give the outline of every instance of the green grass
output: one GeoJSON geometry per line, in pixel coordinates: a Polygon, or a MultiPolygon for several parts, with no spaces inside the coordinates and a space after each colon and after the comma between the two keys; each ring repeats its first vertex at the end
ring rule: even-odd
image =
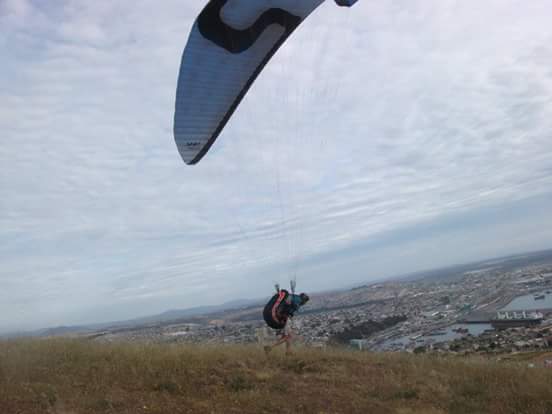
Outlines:
{"type": "Polygon", "coordinates": [[[276,350],[268,358],[258,346],[192,346],[131,344],[127,343],[103,344],[78,340],[49,339],[45,340],[21,340],[0,342],[0,414],[42,413],[59,414],[84,413],[384,413],[420,414],[453,413],[515,413],[552,414],[552,370],[541,368],[527,368],[527,360],[498,362],[477,358],[440,357],[424,355],[365,353],[337,350],[298,349],[294,356],[286,357],[276,350]]]}

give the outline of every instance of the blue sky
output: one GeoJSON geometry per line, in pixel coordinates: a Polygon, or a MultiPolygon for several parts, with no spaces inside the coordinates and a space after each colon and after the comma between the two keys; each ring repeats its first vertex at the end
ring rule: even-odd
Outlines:
{"type": "Polygon", "coordinates": [[[298,30],[266,68],[208,155],[194,168],[181,162],[172,137],[175,87],[181,53],[193,21],[204,2],[135,0],[111,2],[0,0],[0,129],[2,133],[0,152],[0,331],[121,319],[177,308],[219,303],[234,298],[269,295],[274,281],[283,282],[294,273],[305,290],[327,289],[418,270],[518,252],[552,247],[552,28],[549,23],[552,7],[550,1],[360,1],[350,10],[326,1],[298,30]]]}

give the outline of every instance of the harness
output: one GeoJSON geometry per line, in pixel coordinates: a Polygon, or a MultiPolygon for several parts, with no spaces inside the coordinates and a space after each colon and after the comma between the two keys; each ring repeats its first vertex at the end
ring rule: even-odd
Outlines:
{"type": "Polygon", "coordinates": [[[268,326],[274,329],[283,329],[287,321],[287,317],[282,318],[279,314],[278,310],[289,294],[286,290],[282,289],[269,300],[264,309],[263,314],[264,319],[268,326]]]}

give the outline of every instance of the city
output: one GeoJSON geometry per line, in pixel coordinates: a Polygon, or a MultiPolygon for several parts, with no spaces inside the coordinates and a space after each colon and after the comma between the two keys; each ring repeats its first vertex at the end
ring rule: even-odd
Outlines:
{"type": "MultiPolygon", "coordinates": [[[[506,270],[499,266],[491,266],[462,273],[453,277],[382,282],[343,291],[312,295],[312,301],[291,321],[297,342],[311,347],[343,346],[372,351],[440,352],[461,353],[505,353],[552,348],[552,262],[506,270]],[[526,311],[528,315],[538,315],[535,324],[515,324],[493,329],[499,310],[526,311]],[[520,301],[525,308],[513,309],[520,301]]],[[[257,305],[172,322],[152,324],[148,326],[109,329],[87,335],[98,341],[137,341],[179,343],[225,344],[264,343],[272,341],[275,335],[261,320],[261,306],[257,305]]],[[[511,315],[503,312],[502,317],[511,315]]]]}

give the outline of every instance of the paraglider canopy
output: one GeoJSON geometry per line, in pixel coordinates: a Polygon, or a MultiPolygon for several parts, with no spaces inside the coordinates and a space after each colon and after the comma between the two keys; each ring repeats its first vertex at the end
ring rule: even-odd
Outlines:
{"type": "MultiPolygon", "coordinates": [[[[182,57],[176,96],[174,122],[174,137],[182,159],[188,164],[195,164],[203,157],[212,145],[265,65],[303,20],[326,0],[210,0],[194,23],[182,57]]],[[[351,7],[357,0],[335,0],[338,5],[351,7]]]]}
{"type": "Polygon", "coordinates": [[[355,4],[358,0],[335,0],[335,1],[339,6],[343,6],[350,7],[355,4]]]}

